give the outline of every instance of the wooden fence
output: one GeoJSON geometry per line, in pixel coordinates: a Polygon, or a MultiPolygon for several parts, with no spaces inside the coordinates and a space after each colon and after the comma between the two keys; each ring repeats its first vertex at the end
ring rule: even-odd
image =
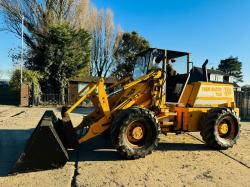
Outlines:
{"type": "Polygon", "coordinates": [[[250,120],[250,92],[235,92],[235,98],[237,107],[240,109],[240,116],[242,120],[250,120]]]}

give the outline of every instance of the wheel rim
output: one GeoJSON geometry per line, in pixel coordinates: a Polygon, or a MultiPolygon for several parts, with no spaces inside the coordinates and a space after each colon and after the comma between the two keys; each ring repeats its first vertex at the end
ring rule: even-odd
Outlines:
{"type": "Polygon", "coordinates": [[[221,136],[226,134],[228,132],[229,128],[227,127],[229,127],[227,123],[223,122],[225,123],[220,123],[218,127],[219,134],[221,135],[221,136]]]}
{"type": "Polygon", "coordinates": [[[225,118],[219,123],[217,128],[218,132],[218,133],[221,139],[222,138],[227,140],[231,140],[235,138],[237,134],[237,132],[236,125],[237,125],[234,120],[230,117],[227,117],[225,118]]]}
{"type": "Polygon", "coordinates": [[[130,145],[134,148],[140,148],[144,146],[145,142],[145,138],[147,135],[147,129],[142,121],[132,121],[128,126],[126,130],[126,138],[130,145]]]}

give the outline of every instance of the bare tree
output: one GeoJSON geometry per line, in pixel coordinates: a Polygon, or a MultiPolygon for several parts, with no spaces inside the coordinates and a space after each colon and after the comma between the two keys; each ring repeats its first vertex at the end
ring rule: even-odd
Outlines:
{"type": "Polygon", "coordinates": [[[11,32],[15,34],[19,37],[21,37],[21,26],[22,16],[24,16],[24,24],[25,28],[24,38],[26,43],[29,47],[34,48],[38,47],[38,43],[40,38],[46,37],[48,25],[56,23],[57,25],[66,21],[73,25],[78,24],[78,22],[74,20],[79,20],[83,13],[89,5],[89,0],[46,0],[42,3],[38,0],[0,0],[0,13],[3,15],[5,24],[2,26],[1,30],[6,30],[11,32]]]}
{"type": "Polygon", "coordinates": [[[90,32],[92,36],[91,62],[91,75],[100,76],[104,77],[108,76],[112,69],[114,64],[113,61],[113,56],[114,52],[117,48],[120,39],[122,35],[122,31],[120,27],[115,28],[113,17],[113,13],[110,9],[104,10],[98,10],[94,7],[90,7],[86,12],[84,20],[81,20],[80,26],[90,32]]]}

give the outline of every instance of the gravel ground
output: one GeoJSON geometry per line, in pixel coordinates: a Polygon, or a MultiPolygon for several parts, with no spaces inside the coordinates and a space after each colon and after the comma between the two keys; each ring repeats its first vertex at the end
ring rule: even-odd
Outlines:
{"type": "MultiPolygon", "coordinates": [[[[100,136],[80,146],[79,150],[72,155],[69,162],[62,168],[53,170],[20,174],[13,176],[6,176],[8,171],[14,163],[20,150],[22,150],[25,142],[43,114],[48,108],[25,108],[5,106],[0,106],[0,186],[58,186],[62,187],[67,186],[250,186],[250,123],[242,122],[241,135],[237,145],[233,148],[225,151],[217,151],[211,150],[204,145],[198,133],[191,133],[178,135],[170,134],[167,136],[161,136],[161,140],[159,145],[155,152],[145,158],[137,160],[122,160],[110,144],[104,137],[100,136]]],[[[78,114],[72,114],[72,120],[74,124],[78,124],[82,120],[82,115],[78,114]]],[[[60,112],[55,108],[50,108],[59,116],[60,112]]]]}

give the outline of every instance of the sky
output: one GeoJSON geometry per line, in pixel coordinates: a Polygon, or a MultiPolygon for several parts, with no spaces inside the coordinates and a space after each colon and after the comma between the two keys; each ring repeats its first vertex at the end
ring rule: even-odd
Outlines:
{"type": "MultiPolygon", "coordinates": [[[[115,24],[121,26],[125,32],[135,31],[148,40],[152,47],[190,52],[192,53],[191,59],[195,66],[201,66],[206,59],[209,59],[209,66],[217,67],[220,60],[231,56],[238,57],[243,64],[243,71],[244,81],[241,85],[250,83],[250,0],[153,0],[92,0],[92,3],[100,9],[105,9],[109,8],[113,11],[115,24]]],[[[8,56],[9,49],[22,45],[20,39],[16,39],[12,34],[0,32],[0,70],[7,70],[12,68],[12,64],[8,56]]]]}

